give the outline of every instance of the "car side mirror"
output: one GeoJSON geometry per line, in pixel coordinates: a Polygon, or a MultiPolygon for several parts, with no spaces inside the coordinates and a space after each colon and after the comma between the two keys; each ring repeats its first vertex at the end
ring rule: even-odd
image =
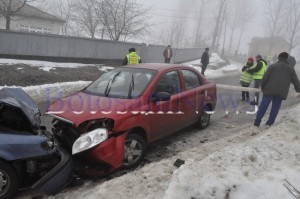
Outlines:
{"type": "Polygon", "coordinates": [[[159,92],[152,95],[152,101],[156,102],[161,101],[170,101],[171,97],[171,94],[170,94],[166,92],[159,92]]]}

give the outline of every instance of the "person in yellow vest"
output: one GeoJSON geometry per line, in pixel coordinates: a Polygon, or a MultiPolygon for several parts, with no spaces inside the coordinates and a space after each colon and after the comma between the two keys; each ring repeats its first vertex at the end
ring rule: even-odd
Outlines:
{"type": "MultiPolygon", "coordinates": [[[[243,66],[242,70],[242,74],[240,78],[240,83],[242,87],[249,87],[253,79],[253,75],[247,72],[247,70],[254,66],[254,59],[251,57],[249,57],[246,64],[243,66]]],[[[249,92],[247,91],[242,91],[242,101],[249,101],[249,92]]]]}
{"type": "Polygon", "coordinates": [[[126,56],[123,62],[123,65],[137,64],[142,63],[142,61],[140,57],[136,52],[136,49],[135,48],[131,48],[130,47],[129,52],[126,56]]]}
{"type": "MultiPolygon", "coordinates": [[[[267,69],[267,62],[263,59],[261,55],[257,55],[256,58],[256,62],[258,62],[254,66],[247,70],[247,72],[253,75],[254,84],[254,88],[260,88],[262,79],[267,69]]],[[[259,92],[257,92],[256,91],[254,100],[249,103],[252,105],[258,105],[259,103],[259,92]]]]}

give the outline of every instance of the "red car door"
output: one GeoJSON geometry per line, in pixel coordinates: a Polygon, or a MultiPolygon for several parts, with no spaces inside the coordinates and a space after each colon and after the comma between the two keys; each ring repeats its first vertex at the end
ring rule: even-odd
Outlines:
{"type": "Polygon", "coordinates": [[[150,118],[151,140],[155,140],[177,131],[181,129],[186,125],[184,125],[185,119],[185,115],[182,110],[181,103],[182,98],[181,91],[182,89],[179,74],[177,70],[173,70],[165,73],[160,77],[155,85],[153,93],[154,94],[158,92],[166,92],[172,95],[170,101],[150,102],[150,109],[151,111],[150,118]]]}
{"type": "Polygon", "coordinates": [[[203,81],[196,72],[188,69],[183,69],[182,71],[181,69],[183,79],[184,81],[184,90],[182,93],[182,108],[185,112],[186,119],[186,124],[189,125],[194,123],[197,122],[200,113],[199,113],[202,109],[204,105],[203,104],[205,97],[205,86],[202,86],[203,82],[203,81]]]}

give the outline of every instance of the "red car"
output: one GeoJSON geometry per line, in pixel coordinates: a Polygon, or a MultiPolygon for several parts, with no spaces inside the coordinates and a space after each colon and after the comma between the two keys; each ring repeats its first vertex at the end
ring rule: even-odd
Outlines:
{"type": "Polygon", "coordinates": [[[210,119],[210,115],[207,111],[213,111],[216,104],[216,87],[215,83],[207,80],[196,70],[190,67],[181,65],[159,64],[141,64],[137,65],[123,66],[104,74],[97,80],[78,93],[67,97],[53,103],[48,110],[47,114],[53,117],[53,131],[57,138],[68,147],[70,151],[86,161],[84,162],[94,166],[97,171],[106,173],[122,167],[128,168],[136,166],[143,158],[145,154],[147,144],[173,133],[190,125],[195,124],[202,129],[208,126],[210,119]]]}

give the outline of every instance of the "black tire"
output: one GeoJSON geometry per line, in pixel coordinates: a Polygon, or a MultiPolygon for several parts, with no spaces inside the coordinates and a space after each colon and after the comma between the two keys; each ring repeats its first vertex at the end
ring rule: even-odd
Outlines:
{"type": "Polygon", "coordinates": [[[123,168],[127,169],[132,168],[138,165],[143,159],[145,155],[146,151],[146,143],[144,139],[140,136],[136,134],[129,134],[126,139],[125,141],[124,150],[125,154],[124,155],[123,168]]]}
{"type": "Polygon", "coordinates": [[[198,121],[196,125],[199,129],[204,129],[209,125],[210,121],[210,114],[206,113],[206,110],[210,110],[208,108],[204,107],[200,114],[199,120],[198,121]]]}
{"type": "Polygon", "coordinates": [[[2,161],[0,161],[0,198],[2,199],[6,199],[13,198],[17,191],[19,186],[19,179],[17,173],[13,167],[7,163],[2,161]]]}

